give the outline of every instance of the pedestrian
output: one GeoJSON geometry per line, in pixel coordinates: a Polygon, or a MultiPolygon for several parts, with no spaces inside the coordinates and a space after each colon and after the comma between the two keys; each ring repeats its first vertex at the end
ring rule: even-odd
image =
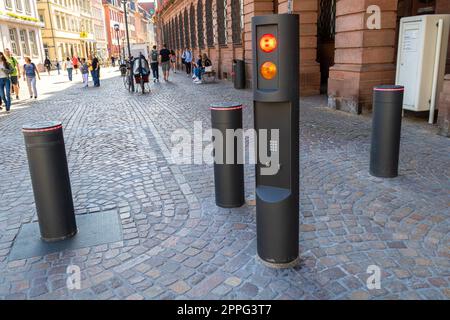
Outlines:
{"type": "Polygon", "coordinates": [[[85,58],[82,58],[81,60],[81,64],[80,69],[82,76],[83,80],[84,88],[87,88],[88,87],[89,75],[89,68],[88,63],[87,63],[85,58]]]}
{"type": "Polygon", "coordinates": [[[150,63],[152,71],[153,77],[153,81],[155,82],[159,82],[159,64],[158,60],[159,56],[156,45],[154,45],[150,55],[150,63]]]}
{"type": "Polygon", "coordinates": [[[111,59],[112,67],[115,67],[115,61],[116,61],[114,56],[111,56],[111,59]]]}
{"type": "Polygon", "coordinates": [[[65,70],[67,70],[69,81],[72,81],[73,69],[74,67],[72,62],[70,58],[68,57],[67,56],[64,66],[65,70]]]}
{"type": "Polygon", "coordinates": [[[198,55],[198,59],[195,63],[195,67],[194,71],[195,77],[193,81],[196,84],[202,84],[202,77],[205,72],[205,68],[208,67],[212,66],[212,64],[206,53],[203,53],[203,55],[198,55]]]}
{"type": "Polygon", "coordinates": [[[183,54],[184,56],[185,64],[186,68],[186,72],[188,76],[191,74],[192,68],[192,59],[193,61],[192,51],[188,48],[186,48],[183,54]]]}
{"type": "Polygon", "coordinates": [[[10,75],[11,87],[11,94],[15,94],[17,100],[19,100],[19,83],[20,75],[19,64],[15,57],[12,56],[10,51],[7,47],[4,52],[6,58],[8,62],[13,69],[13,70],[10,75]]]}
{"type": "Polygon", "coordinates": [[[56,65],[57,71],[59,76],[60,74],[60,67],[61,69],[60,62],[58,61],[57,60],[56,65]]]}
{"type": "Polygon", "coordinates": [[[49,76],[51,75],[51,67],[52,65],[50,59],[46,56],[44,63],[44,65],[47,71],[49,76]]]}
{"type": "Polygon", "coordinates": [[[91,55],[91,75],[94,83],[94,87],[100,87],[100,66],[98,58],[94,54],[93,58],[91,55]]]}
{"type": "Polygon", "coordinates": [[[34,95],[34,99],[37,99],[38,96],[37,91],[36,80],[36,76],[40,81],[40,75],[35,64],[33,63],[29,57],[25,57],[25,64],[23,67],[23,76],[27,83],[30,97],[30,100],[34,95]]]}
{"type": "Polygon", "coordinates": [[[171,68],[172,68],[174,73],[176,73],[176,66],[177,58],[176,54],[174,50],[170,50],[171,54],[170,55],[171,68]]]}
{"type": "Polygon", "coordinates": [[[160,52],[161,66],[163,74],[164,80],[165,82],[169,81],[170,63],[170,50],[168,50],[166,44],[165,45],[164,43],[163,48],[160,52]]]}
{"type": "Polygon", "coordinates": [[[75,54],[72,58],[72,61],[73,69],[75,69],[75,73],[78,74],[78,71],[79,59],[75,54]]]}
{"type": "Polygon", "coordinates": [[[12,71],[12,67],[11,66],[7,60],[6,56],[1,52],[0,53],[0,99],[2,99],[4,103],[6,108],[6,112],[8,113],[10,112],[11,102],[11,86],[10,75],[12,71]]]}

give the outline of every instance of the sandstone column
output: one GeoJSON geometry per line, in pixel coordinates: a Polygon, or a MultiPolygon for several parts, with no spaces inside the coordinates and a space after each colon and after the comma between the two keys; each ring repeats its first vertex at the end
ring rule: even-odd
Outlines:
{"type": "Polygon", "coordinates": [[[335,65],[331,67],[328,87],[329,103],[330,107],[354,113],[360,113],[364,109],[370,108],[372,103],[372,87],[381,84],[393,84],[395,80],[395,54],[396,34],[397,0],[338,0],[336,11],[336,38],[335,65]],[[371,30],[367,27],[367,22],[372,13],[367,13],[367,8],[372,5],[377,5],[381,10],[381,29],[371,30]]]}
{"type": "MultiPolygon", "coordinates": [[[[316,95],[320,93],[320,82],[321,78],[320,73],[320,66],[317,62],[317,31],[318,9],[318,0],[292,0],[293,5],[292,7],[293,13],[300,14],[300,94],[303,96],[316,95]]],[[[278,13],[288,13],[288,0],[278,0],[278,13]]]]}

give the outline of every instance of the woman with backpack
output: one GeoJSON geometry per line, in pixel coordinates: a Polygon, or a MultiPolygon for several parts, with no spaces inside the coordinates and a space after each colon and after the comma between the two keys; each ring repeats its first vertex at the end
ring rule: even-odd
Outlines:
{"type": "Polygon", "coordinates": [[[4,52],[0,52],[0,99],[5,103],[6,111],[7,112],[11,111],[10,110],[11,102],[11,86],[10,75],[12,71],[13,71],[11,66],[8,62],[6,56],[2,53],[4,52]]]}
{"type": "Polygon", "coordinates": [[[33,63],[29,57],[25,57],[25,64],[23,67],[23,76],[27,83],[30,96],[30,98],[34,98],[37,99],[37,97],[36,76],[40,81],[40,75],[37,69],[35,64],[33,63]]]}

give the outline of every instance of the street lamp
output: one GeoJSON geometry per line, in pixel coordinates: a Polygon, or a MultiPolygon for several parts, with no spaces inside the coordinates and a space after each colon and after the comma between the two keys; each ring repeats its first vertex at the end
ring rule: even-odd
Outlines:
{"type": "Polygon", "coordinates": [[[120,61],[122,60],[121,53],[119,37],[119,32],[120,28],[119,24],[114,24],[114,29],[116,33],[117,42],[118,46],[119,60],[120,61]]]}
{"type": "MultiPolygon", "coordinates": [[[[125,20],[126,34],[128,51],[129,59],[131,56],[131,49],[129,37],[128,21],[127,12],[127,0],[122,0],[123,4],[123,5],[125,20]]],[[[131,87],[133,93],[134,91],[134,81],[131,81],[131,87]]],[[[130,62],[131,64],[131,61],[130,62]]]]}

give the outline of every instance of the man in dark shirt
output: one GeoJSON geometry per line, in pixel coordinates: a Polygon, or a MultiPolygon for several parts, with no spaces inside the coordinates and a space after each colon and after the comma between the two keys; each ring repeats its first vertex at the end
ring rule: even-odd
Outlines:
{"type": "Polygon", "coordinates": [[[168,51],[166,44],[165,45],[164,43],[163,48],[160,52],[161,65],[163,73],[164,79],[167,82],[169,80],[170,64],[170,56],[171,54],[169,49],[168,51]]]}
{"type": "Polygon", "coordinates": [[[92,70],[91,73],[95,87],[100,87],[100,69],[99,62],[98,58],[94,55],[94,56],[91,63],[92,70]]]}

